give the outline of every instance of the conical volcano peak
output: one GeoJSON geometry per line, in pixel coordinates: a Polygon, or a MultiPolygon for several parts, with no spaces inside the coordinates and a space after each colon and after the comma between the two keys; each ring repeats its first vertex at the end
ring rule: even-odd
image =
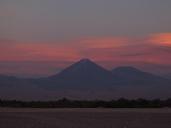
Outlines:
{"type": "Polygon", "coordinates": [[[79,67],[82,68],[80,67],[84,68],[97,67],[99,67],[99,65],[98,65],[93,61],[89,59],[85,58],[86,59],[82,59],[77,62],[76,62],[72,65],[70,66],[73,67],[77,67],[77,68],[79,67]]]}
{"type": "Polygon", "coordinates": [[[97,87],[101,87],[112,86],[113,85],[114,77],[112,73],[89,59],[85,58],[78,61],[69,66],[59,73],[55,75],[50,77],[49,79],[53,80],[58,85],[60,85],[64,87],[72,86],[77,87],[88,87],[93,88],[99,86],[97,87]]]}
{"type": "Polygon", "coordinates": [[[74,70],[80,70],[78,71],[83,70],[91,70],[99,68],[103,68],[101,67],[94,62],[89,59],[85,58],[86,59],[82,59],[68,67],[67,70],[68,68],[74,70]]]}
{"type": "Polygon", "coordinates": [[[85,59],[81,59],[78,63],[94,63],[94,62],[87,58],[83,58],[85,59]]]}
{"type": "MultiPolygon", "coordinates": [[[[88,81],[86,80],[94,81],[92,83],[100,81],[106,81],[107,84],[109,80],[112,80],[113,82],[113,74],[109,71],[105,69],[99,65],[89,59],[82,59],[80,60],[79,61],[74,63],[66,68],[62,71],[54,76],[52,77],[60,77],[70,79],[72,78],[72,80],[77,81],[81,81],[86,83],[88,81]]],[[[92,85],[91,83],[90,85],[92,85]]]]}

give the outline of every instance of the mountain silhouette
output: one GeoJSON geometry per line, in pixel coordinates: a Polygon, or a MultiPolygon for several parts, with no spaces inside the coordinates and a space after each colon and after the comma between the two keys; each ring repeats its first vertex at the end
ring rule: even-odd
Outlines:
{"type": "Polygon", "coordinates": [[[156,85],[169,84],[170,82],[169,80],[160,76],[154,75],[154,74],[142,71],[133,67],[130,67],[127,66],[123,67],[119,67],[112,70],[112,73],[117,76],[118,80],[122,80],[120,82],[121,84],[132,85],[148,85],[146,86],[156,85]]]}
{"type": "Polygon", "coordinates": [[[0,86],[16,86],[24,84],[24,80],[22,79],[20,79],[16,77],[12,76],[0,75],[0,86]]]}
{"type": "Polygon", "coordinates": [[[109,71],[98,65],[92,61],[88,59],[83,59],[73,64],[65,69],[59,73],[55,75],[49,77],[48,80],[52,82],[54,86],[60,87],[59,86],[71,88],[74,87],[80,88],[81,87],[85,88],[90,87],[88,88],[101,87],[106,87],[113,86],[114,84],[115,78],[113,74],[109,71]]]}
{"type": "Polygon", "coordinates": [[[81,98],[85,99],[88,98],[94,98],[107,99],[123,97],[128,98],[167,98],[171,97],[171,80],[161,77],[157,75],[142,71],[133,67],[120,67],[116,68],[111,71],[107,70],[94,62],[88,59],[82,59],[77,62],[72,64],[60,72],[51,76],[42,78],[28,79],[22,79],[14,77],[8,76],[0,75],[0,97],[8,97],[13,99],[18,98],[22,98],[26,97],[27,99],[32,98],[47,99],[54,97],[58,97],[81,98]]]}

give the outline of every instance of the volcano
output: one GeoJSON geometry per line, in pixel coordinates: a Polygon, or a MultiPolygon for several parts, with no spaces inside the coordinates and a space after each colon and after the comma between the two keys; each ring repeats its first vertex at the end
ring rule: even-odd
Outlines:
{"type": "Polygon", "coordinates": [[[59,87],[59,86],[64,87],[80,87],[78,88],[87,87],[106,87],[113,86],[115,82],[115,78],[113,74],[109,71],[98,65],[92,61],[88,59],[83,59],[73,64],[65,69],[59,73],[49,77],[48,79],[54,84],[52,85],[59,87]]]}

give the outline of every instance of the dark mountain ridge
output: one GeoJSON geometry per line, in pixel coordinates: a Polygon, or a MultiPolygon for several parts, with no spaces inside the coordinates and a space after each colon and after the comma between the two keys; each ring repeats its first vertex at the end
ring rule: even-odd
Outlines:
{"type": "Polygon", "coordinates": [[[170,82],[171,81],[167,79],[157,75],[151,73],[145,72],[133,67],[128,67],[124,66],[126,67],[119,67],[112,70],[112,73],[118,77],[119,78],[117,79],[122,81],[121,84],[125,84],[130,85],[130,84],[135,85],[135,84],[140,85],[145,85],[149,86],[154,85],[158,85],[169,84],[170,82]]]}
{"type": "Polygon", "coordinates": [[[84,99],[89,98],[95,98],[108,99],[116,97],[134,98],[139,97],[144,98],[148,98],[153,97],[158,98],[162,97],[166,98],[171,97],[171,80],[162,77],[146,72],[140,70],[133,67],[120,67],[116,68],[111,71],[107,70],[88,59],[83,59],[69,66],[59,73],[48,77],[36,79],[22,79],[14,77],[0,75],[0,97],[13,97],[11,98],[20,97],[40,97],[44,99],[48,99],[53,97],[57,97],[82,98],[84,99]]]}
{"type": "Polygon", "coordinates": [[[109,71],[100,66],[88,59],[83,59],[79,61],[66,68],[62,71],[59,73],[52,76],[48,77],[48,81],[52,83],[54,86],[59,87],[59,86],[71,88],[89,88],[106,87],[113,86],[116,80],[115,76],[109,71]]]}

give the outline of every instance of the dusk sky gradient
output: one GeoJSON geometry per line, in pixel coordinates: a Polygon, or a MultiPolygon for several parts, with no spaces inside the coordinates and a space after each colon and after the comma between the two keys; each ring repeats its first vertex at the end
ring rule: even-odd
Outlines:
{"type": "Polygon", "coordinates": [[[171,0],[1,0],[0,3],[0,74],[6,74],[10,75],[35,77],[40,76],[46,76],[57,72],[74,62],[82,58],[89,58],[93,60],[108,69],[111,69],[117,66],[124,66],[122,65],[134,66],[141,69],[155,73],[164,74],[171,73],[171,10],[171,0]]]}

